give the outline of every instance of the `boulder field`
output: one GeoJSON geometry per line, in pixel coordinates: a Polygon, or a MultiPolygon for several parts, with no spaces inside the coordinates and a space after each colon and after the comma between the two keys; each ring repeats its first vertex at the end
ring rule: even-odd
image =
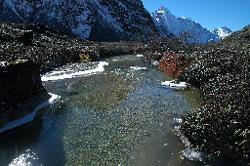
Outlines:
{"type": "Polygon", "coordinates": [[[211,155],[213,157],[225,158],[231,160],[239,160],[250,164],[250,80],[250,30],[250,26],[247,26],[240,31],[235,33],[216,44],[212,44],[202,47],[201,50],[192,53],[192,57],[194,57],[194,62],[190,67],[186,68],[179,78],[199,87],[203,97],[203,104],[191,113],[183,117],[183,122],[181,128],[181,130],[185,135],[195,146],[211,155]]]}

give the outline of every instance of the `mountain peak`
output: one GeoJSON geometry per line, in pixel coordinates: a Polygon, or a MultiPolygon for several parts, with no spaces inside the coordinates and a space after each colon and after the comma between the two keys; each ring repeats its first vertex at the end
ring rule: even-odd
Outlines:
{"type": "Polygon", "coordinates": [[[185,41],[189,43],[207,43],[210,41],[216,41],[220,38],[219,37],[191,19],[187,17],[177,17],[172,14],[167,8],[163,7],[161,7],[161,8],[152,14],[153,19],[155,23],[157,29],[159,33],[163,36],[168,36],[169,34],[173,34],[178,37],[182,38],[185,41]]]}
{"type": "Polygon", "coordinates": [[[224,26],[220,28],[226,30],[228,31],[233,32],[230,28],[224,26]]]}
{"type": "Polygon", "coordinates": [[[221,28],[217,28],[212,31],[213,33],[219,36],[219,38],[223,39],[224,38],[228,36],[233,32],[230,28],[226,27],[219,27],[221,28]]]}
{"type": "Polygon", "coordinates": [[[158,14],[162,14],[171,13],[170,10],[169,10],[165,7],[162,6],[156,13],[158,14]]]}

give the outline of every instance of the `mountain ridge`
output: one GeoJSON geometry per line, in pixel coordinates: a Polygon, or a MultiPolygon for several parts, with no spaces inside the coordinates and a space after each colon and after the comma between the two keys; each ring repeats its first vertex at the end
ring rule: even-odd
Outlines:
{"type": "Polygon", "coordinates": [[[164,7],[161,7],[160,9],[156,11],[151,14],[152,17],[156,27],[161,36],[167,36],[171,34],[173,34],[178,37],[184,40],[185,42],[190,43],[205,44],[212,41],[215,42],[219,41],[220,39],[225,37],[231,34],[232,31],[229,28],[225,27],[219,28],[212,31],[210,31],[207,29],[201,26],[200,24],[188,17],[177,17],[170,12],[171,11],[164,7]]]}
{"type": "Polygon", "coordinates": [[[126,40],[140,36],[146,37],[151,35],[157,33],[153,22],[148,12],[144,7],[142,1],[126,0],[79,0],[81,1],[73,0],[72,1],[54,0],[50,1],[46,0],[36,0],[32,1],[26,0],[4,0],[0,6],[1,11],[0,14],[0,22],[5,23],[23,23],[44,24],[53,30],[60,31],[75,37],[93,40],[107,41],[120,40],[126,40]]]}
{"type": "Polygon", "coordinates": [[[227,27],[219,27],[221,28],[217,28],[212,31],[214,34],[218,35],[220,39],[223,39],[228,36],[232,34],[233,31],[229,28],[227,27]]]}

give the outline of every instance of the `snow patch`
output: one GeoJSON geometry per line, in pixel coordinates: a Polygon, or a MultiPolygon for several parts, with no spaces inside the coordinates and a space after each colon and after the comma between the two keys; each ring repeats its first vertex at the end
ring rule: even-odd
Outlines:
{"type": "Polygon", "coordinates": [[[213,31],[213,33],[214,33],[220,37],[222,39],[223,39],[228,36],[232,34],[232,33],[231,29],[224,27],[220,28],[218,28],[213,31]]]}
{"type": "Polygon", "coordinates": [[[103,62],[99,62],[97,67],[94,69],[93,69],[82,71],[75,72],[67,74],[66,75],[66,71],[53,71],[49,73],[44,75],[41,79],[43,82],[48,81],[52,81],[66,79],[72,78],[78,76],[84,76],[98,73],[103,72],[105,71],[104,66],[108,66],[109,64],[109,63],[102,61],[103,62]]]}
{"type": "Polygon", "coordinates": [[[17,11],[15,7],[15,5],[12,0],[5,0],[5,2],[12,10],[23,22],[23,19],[17,11]]]}
{"type": "Polygon", "coordinates": [[[114,62],[118,62],[120,60],[116,58],[113,58],[112,61],[114,62]]]}
{"type": "Polygon", "coordinates": [[[174,122],[175,121],[180,124],[184,121],[180,118],[174,118],[174,122]]]}
{"type": "Polygon", "coordinates": [[[197,150],[193,148],[187,148],[182,151],[182,156],[188,159],[188,160],[195,161],[202,161],[201,152],[200,152],[197,150]]]}
{"type": "Polygon", "coordinates": [[[36,153],[30,151],[32,150],[29,149],[25,151],[26,152],[20,155],[12,161],[9,165],[10,166],[32,166],[35,161],[38,161],[38,158],[36,153]]]}
{"type": "Polygon", "coordinates": [[[138,54],[135,56],[140,57],[144,57],[144,55],[142,54],[138,54]]]}
{"type": "Polygon", "coordinates": [[[93,0],[93,4],[94,2],[96,6],[96,8],[100,9],[98,11],[101,16],[106,19],[108,23],[112,25],[112,27],[114,27],[116,32],[121,32],[125,31],[121,28],[121,26],[115,18],[111,15],[109,11],[106,7],[102,6],[98,0],[93,0]]]}
{"type": "Polygon", "coordinates": [[[158,10],[157,13],[160,14],[165,14],[165,11],[163,10],[158,10]]]}
{"type": "Polygon", "coordinates": [[[150,63],[153,63],[151,64],[155,66],[159,65],[159,61],[155,60],[154,60],[150,63]]]}
{"type": "Polygon", "coordinates": [[[135,66],[131,66],[130,69],[138,71],[136,70],[147,70],[147,67],[143,67],[135,66]]]}
{"type": "Polygon", "coordinates": [[[173,81],[166,81],[161,83],[162,86],[166,86],[174,89],[185,89],[190,85],[188,83],[184,82],[178,82],[175,80],[171,80],[173,81]]]}
{"type": "Polygon", "coordinates": [[[171,13],[167,8],[163,7],[161,7],[157,12],[158,14],[162,14],[171,13]]]}
{"type": "Polygon", "coordinates": [[[0,67],[5,67],[7,63],[6,61],[0,61],[0,67]]]}
{"type": "Polygon", "coordinates": [[[181,151],[181,153],[182,157],[192,161],[203,161],[202,157],[203,155],[197,148],[193,148],[193,147],[191,143],[188,139],[189,138],[185,137],[183,133],[181,133],[180,128],[180,124],[181,124],[183,120],[180,118],[174,118],[174,122],[175,120],[178,124],[178,126],[175,126],[176,135],[178,136],[185,147],[185,149],[181,151]]]}
{"type": "Polygon", "coordinates": [[[182,19],[187,19],[187,17],[183,16],[179,17],[182,19]]]}
{"type": "Polygon", "coordinates": [[[178,18],[184,20],[188,21],[195,22],[192,18],[184,16],[182,16],[180,17],[178,18]]]}
{"type": "Polygon", "coordinates": [[[9,122],[2,127],[0,129],[0,133],[6,132],[7,131],[18,127],[28,123],[34,120],[35,117],[38,111],[44,108],[46,108],[58,101],[60,98],[60,96],[50,93],[48,94],[52,97],[50,99],[42,103],[36,107],[33,111],[34,112],[32,112],[25,116],[16,120],[9,122]]]}

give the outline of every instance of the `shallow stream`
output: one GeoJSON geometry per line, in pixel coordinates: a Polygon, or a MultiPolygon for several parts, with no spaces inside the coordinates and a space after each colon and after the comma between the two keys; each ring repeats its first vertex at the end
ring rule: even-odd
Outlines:
{"type": "Polygon", "coordinates": [[[127,55],[105,59],[102,67],[96,63],[67,65],[43,77],[45,86],[50,93],[53,93],[61,96],[61,100],[50,109],[46,110],[42,118],[35,121],[33,129],[27,129],[11,138],[0,143],[0,165],[42,165],[46,166],[77,165],[75,166],[84,165],[91,166],[102,165],[160,166],[200,165],[203,162],[199,162],[201,156],[198,152],[188,151],[179,138],[176,130],[180,116],[198,105],[200,101],[199,93],[197,89],[190,89],[183,91],[174,90],[161,85],[160,83],[169,79],[154,66],[149,62],[145,62],[143,57],[134,55],[127,55]],[[78,72],[83,70],[92,72],[78,72]],[[67,74],[66,78],[61,74],[67,74]],[[52,77],[53,73],[57,77],[52,77]],[[102,70],[94,70],[98,68],[102,70]]]}

